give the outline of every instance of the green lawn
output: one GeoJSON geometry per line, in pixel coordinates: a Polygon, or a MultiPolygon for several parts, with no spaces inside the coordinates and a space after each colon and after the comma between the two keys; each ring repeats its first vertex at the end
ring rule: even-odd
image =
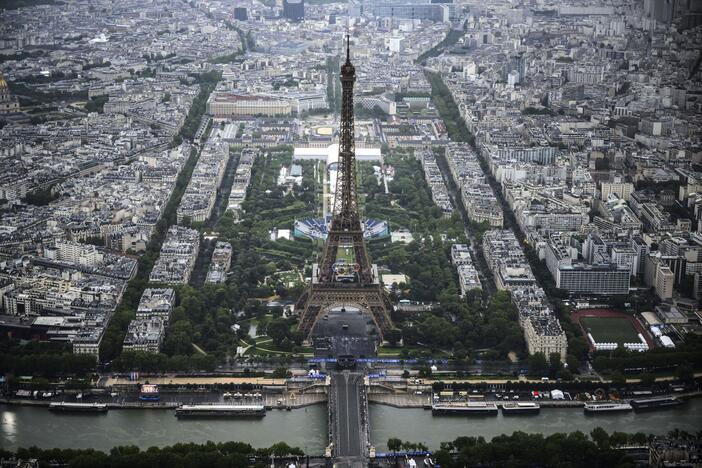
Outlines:
{"type": "Polygon", "coordinates": [[[619,317],[584,317],[579,320],[586,331],[592,334],[597,343],[614,342],[620,344],[624,343],[639,342],[638,334],[634,327],[628,319],[619,317]]]}
{"type": "Polygon", "coordinates": [[[353,247],[340,247],[337,251],[336,257],[337,261],[343,260],[346,264],[351,264],[355,263],[355,258],[354,251],[353,247]]]}
{"type": "Polygon", "coordinates": [[[402,352],[413,353],[429,353],[434,358],[445,358],[451,354],[448,351],[437,349],[430,353],[431,350],[427,347],[419,345],[414,345],[410,346],[397,347],[385,346],[380,346],[378,350],[378,357],[394,358],[392,357],[401,358],[402,352]]]}
{"type": "Polygon", "coordinates": [[[279,279],[285,283],[286,284],[290,283],[294,283],[297,284],[301,282],[299,272],[295,270],[296,271],[290,271],[282,272],[278,274],[279,279]]]}

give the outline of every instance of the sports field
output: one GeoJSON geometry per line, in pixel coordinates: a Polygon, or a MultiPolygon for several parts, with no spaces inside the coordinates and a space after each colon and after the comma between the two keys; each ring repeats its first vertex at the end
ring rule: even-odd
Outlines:
{"type": "Polygon", "coordinates": [[[337,251],[336,258],[337,261],[343,261],[348,264],[352,264],[355,263],[355,258],[354,249],[351,245],[351,247],[340,246],[337,251]]]}
{"type": "Polygon", "coordinates": [[[601,343],[608,343],[612,342],[620,344],[625,343],[639,342],[638,333],[629,319],[622,317],[591,317],[580,317],[580,323],[585,331],[591,333],[596,342],[601,343]]]}

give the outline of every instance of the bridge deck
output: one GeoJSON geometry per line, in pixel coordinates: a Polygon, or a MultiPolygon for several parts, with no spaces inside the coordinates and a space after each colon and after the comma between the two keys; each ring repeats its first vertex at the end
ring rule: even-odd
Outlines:
{"type": "Polygon", "coordinates": [[[329,401],[330,421],[332,425],[331,431],[334,457],[339,466],[357,466],[354,464],[365,460],[368,434],[367,400],[364,382],[364,376],[363,372],[347,371],[332,373],[331,390],[333,394],[329,401]]]}

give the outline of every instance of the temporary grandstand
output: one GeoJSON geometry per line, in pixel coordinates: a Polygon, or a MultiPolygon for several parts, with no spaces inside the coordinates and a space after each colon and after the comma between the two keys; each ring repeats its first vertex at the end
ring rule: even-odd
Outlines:
{"type": "MultiPolygon", "coordinates": [[[[320,239],[325,240],[328,234],[327,226],[331,219],[331,215],[325,218],[308,218],[294,221],[294,236],[301,238],[305,237],[313,240],[320,239]]],[[[387,237],[391,234],[387,221],[381,221],[372,219],[368,219],[363,222],[364,239],[377,239],[387,237]]]]}

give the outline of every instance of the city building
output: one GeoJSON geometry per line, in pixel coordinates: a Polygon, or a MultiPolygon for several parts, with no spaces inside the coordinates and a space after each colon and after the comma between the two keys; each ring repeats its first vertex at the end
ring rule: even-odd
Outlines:
{"type": "Polygon", "coordinates": [[[187,284],[189,280],[195,264],[199,250],[200,240],[198,231],[176,225],[172,225],[169,229],[161,248],[159,257],[152,270],[149,277],[149,281],[153,283],[182,284],[187,284]]]}
{"type": "Polygon", "coordinates": [[[263,95],[248,95],[229,92],[230,93],[213,93],[210,97],[207,103],[207,112],[218,118],[222,118],[240,116],[266,116],[291,115],[293,111],[293,107],[290,101],[280,98],[263,95]]]}
{"type": "Polygon", "coordinates": [[[10,92],[8,85],[3,76],[0,72],[0,114],[10,113],[19,110],[19,102],[10,92]]]}
{"type": "Polygon", "coordinates": [[[168,288],[148,288],[143,291],[136,313],[136,318],[144,320],[154,317],[160,318],[166,323],[170,321],[171,313],[175,304],[175,290],[168,288]]]}
{"type": "Polygon", "coordinates": [[[290,20],[295,21],[300,21],[304,20],[305,16],[305,5],[304,0],[283,0],[283,17],[290,20]]]}
{"type": "Polygon", "coordinates": [[[205,281],[207,283],[222,283],[226,281],[227,273],[231,265],[232,255],[233,252],[231,243],[218,241],[215,245],[207,275],[205,281]]]}
{"type": "Polygon", "coordinates": [[[154,353],[159,353],[165,334],[165,330],[164,321],[159,317],[152,317],[147,319],[137,319],[133,320],[129,323],[126,335],[123,344],[123,351],[154,353]]]}
{"type": "Polygon", "coordinates": [[[533,315],[524,321],[524,335],[529,354],[542,353],[548,358],[553,353],[560,355],[561,361],[565,361],[567,350],[567,339],[557,319],[552,315],[533,315]]]}

